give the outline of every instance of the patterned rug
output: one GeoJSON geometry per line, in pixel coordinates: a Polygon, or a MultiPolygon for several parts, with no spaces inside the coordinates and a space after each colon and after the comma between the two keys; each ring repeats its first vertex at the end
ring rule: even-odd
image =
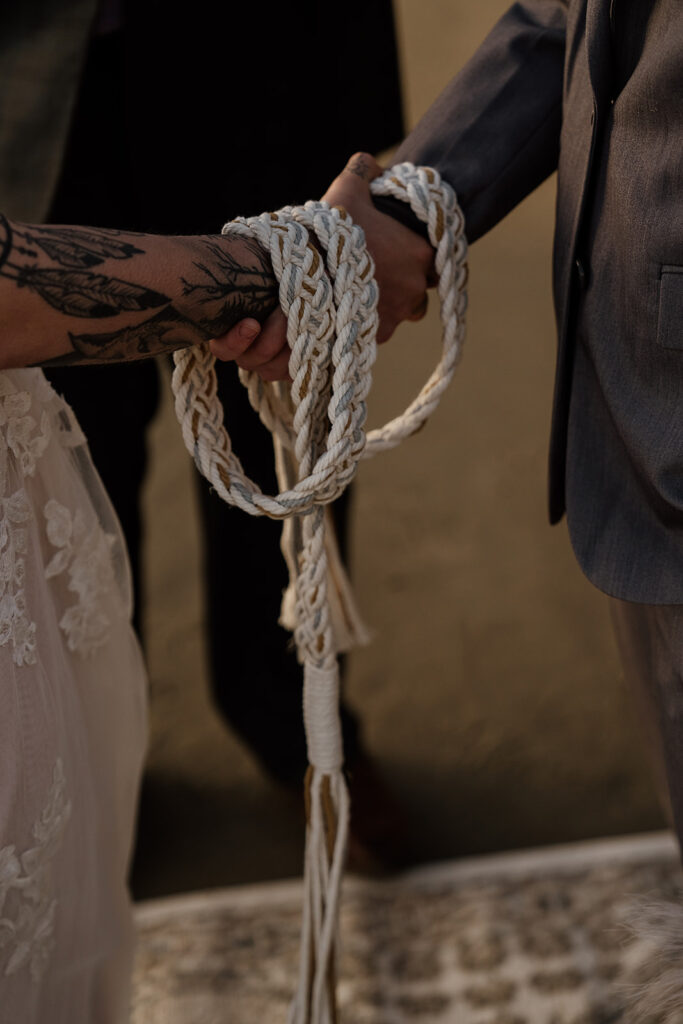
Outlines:
{"type": "MultiPolygon", "coordinates": [[[[653,834],[475,859],[423,868],[387,881],[346,880],[343,900],[340,998],[342,1024],[609,1024],[629,1019],[630,981],[652,954],[647,942],[624,926],[645,913],[642,902],[681,901],[683,886],[675,844],[668,834],[653,834]]],[[[300,884],[289,881],[172,898],[139,905],[137,916],[140,942],[136,967],[133,1024],[284,1024],[297,970],[300,903],[300,884]]]]}

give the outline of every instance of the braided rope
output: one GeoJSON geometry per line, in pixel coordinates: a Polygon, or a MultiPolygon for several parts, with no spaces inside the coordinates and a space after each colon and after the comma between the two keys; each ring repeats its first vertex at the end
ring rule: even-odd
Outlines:
{"type": "Polygon", "coordinates": [[[294,632],[299,659],[304,664],[304,711],[309,755],[307,843],[305,861],[305,897],[299,983],[290,1014],[290,1024],[331,1024],[335,1019],[335,946],[339,892],[349,825],[349,801],[342,771],[343,755],[338,710],[338,669],[330,611],[324,506],[338,497],[353,478],[360,460],[392,448],[419,429],[435,409],[454,372],[463,344],[467,277],[464,220],[452,190],[433,169],[400,164],[371,183],[372,193],[405,200],[419,219],[426,223],[434,250],[443,330],[442,357],[431,376],[406,411],[379,429],[365,433],[366,403],[376,351],[378,289],[374,280],[374,266],[362,233],[345,211],[320,201],[228,223],[223,233],[253,239],[269,253],[279,285],[279,301],[286,316],[292,386],[264,384],[256,373],[239,372],[252,404],[275,439],[280,494],[265,495],[245,473],[223,425],[223,411],[217,398],[214,360],[207,345],[176,352],[172,386],[184,440],[199,469],[223,499],[251,514],[286,520],[283,548],[293,577],[295,614],[294,632]],[[325,257],[310,240],[313,233],[325,257]]]}
{"type": "Polygon", "coordinates": [[[438,279],[437,290],[440,302],[440,315],[443,331],[441,359],[418,395],[402,414],[382,427],[368,434],[365,458],[397,446],[403,440],[420,429],[434,411],[451,380],[461,354],[465,333],[465,316],[467,301],[467,243],[464,231],[464,217],[451,187],[440,179],[438,172],[431,168],[416,168],[406,162],[393,168],[372,183],[371,190],[375,195],[388,195],[409,203],[414,214],[427,225],[431,244],[435,249],[435,267],[438,279]]]}

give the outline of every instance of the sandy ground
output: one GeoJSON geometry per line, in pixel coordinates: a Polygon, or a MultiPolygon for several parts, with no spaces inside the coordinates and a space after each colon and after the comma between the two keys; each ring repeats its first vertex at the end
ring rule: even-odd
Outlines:
{"type": "MultiPolygon", "coordinates": [[[[374,634],[374,643],[351,658],[348,695],[362,715],[368,742],[391,788],[406,808],[422,860],[660,827],[661,823],[635,721],[625,695],[610,630],[606,599],[583,578],[573,559],[565,527],[548,527],[545,504],[547,444],[555,344],[550,292],[550,257],[555,182],[549,181],[472,250],[470,262],[470,308],[466,355],[444,404],[421,435],[360,469],[355,509],[354,573],[359,602],[374,634]]],[[[299,873],[302,828],[298,809],[267,781],[209,707],[203,649],[197,527],[189,463],[168,403],[153,433],[153,467],[147,492],[149,589],[147,613],[152,701],[151,750],[135,877],[136,893],[145,896],[299,873]]],[[[506,7],[506,0],[398,0],[398,14],[408,120],[413,123],[506,7]]],[[[407,403],[436,362],[440,336],[434,309],[419,326],[409,325],[382,351],[370,404],[372,424],[380,423],[407,403]]]]}

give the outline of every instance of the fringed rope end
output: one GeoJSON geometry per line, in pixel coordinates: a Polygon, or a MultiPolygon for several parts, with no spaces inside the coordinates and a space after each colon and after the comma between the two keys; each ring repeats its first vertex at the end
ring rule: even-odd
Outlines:
{"type": "Polygon", "coordinates": [[[290,1024],[337,1024],[336,995],[338,912],[341,883],[348,839],[350,810],[348,793],[342,770],[343,760],[341,731],[337,712],[339,684],[337,663],[325,670],[306,664],[304,674],[304,711],[310,763],[306,780],[306,801],[307,823],[304,886],[304,900],[299,981],[289,1018],[290,1024]]]}

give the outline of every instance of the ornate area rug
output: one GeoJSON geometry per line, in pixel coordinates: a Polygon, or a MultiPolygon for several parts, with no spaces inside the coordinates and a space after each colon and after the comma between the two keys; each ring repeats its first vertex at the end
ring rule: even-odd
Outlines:
{"type": "MultiPolygon", "coordinates": [[[[683,912],[683,879],[673,838],[661,833],[500,855],[421,868],[388,881],[346,880],[343,899],[340,998],[343,1024],[604,1024],[629,1020],[633,980],[652,959],[652,947],[636,930],[647,915],[646,905],[666,901],[683,912]]],[[[139,947],[135,978],[133,1024],[284,1024],[297,970],[301,888],[293,881],[176,897],[138,905],[139,947]]]]}

